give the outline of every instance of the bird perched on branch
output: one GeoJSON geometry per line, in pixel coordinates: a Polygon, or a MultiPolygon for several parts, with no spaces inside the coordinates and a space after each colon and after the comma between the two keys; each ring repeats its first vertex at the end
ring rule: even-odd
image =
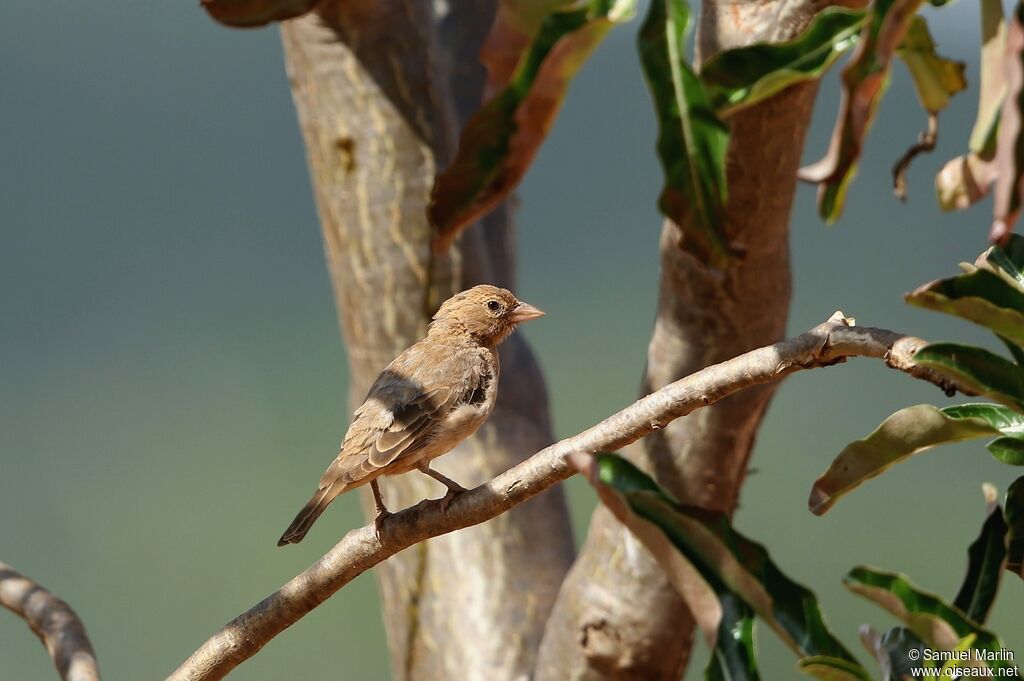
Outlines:
{"type": "Polygon", "coordinates": [[[417,469],[444,484],[448,490],[443,499],[444,507],[465,488],[429,467],[432,459],[448,452],[479,428],[494,409],[499,375],[499,363],[496,347],[522,322],[540,317],[545,313],[517,299],[510,291],[490,285],[479,285],[453,296],[441,305],[430,326],[427,336],[400,354],[376,379],[362,405],[356,410],[338,455],[322,476],[318,488],[278,541],[278,546],[301,541],[317,518],[340,493],[370,483],[377,512],[375,523],[379,524],[389,513],[382,500],[377,481],[378,476],[398,474],[417,469]]]}

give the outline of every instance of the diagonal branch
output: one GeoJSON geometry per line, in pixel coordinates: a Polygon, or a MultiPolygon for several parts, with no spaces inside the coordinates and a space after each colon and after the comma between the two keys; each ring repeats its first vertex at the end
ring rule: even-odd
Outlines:
{"type": "Polygon", "coordinates": [[[25,620],[31,629],[41,640],[49,652],[62,679],[66,681],[99,681],[100,677],[94,651],[81,621],[69,605],[37,583],[0,560],[0,604],[25,620]]]}
{"type": "Polygon", "coordinates": [[[581,433],[555,443],[488,482],[456,497],[445,513],[439,500],[425,500],[385,521],[379,537],[372,524],[351,531],[320,560],[215,634],[170,676],[168,681],[209,681],[223,678],[230,670],[259,651],[267,643],[360,574],[402,550],[424,540],[484,522],[495,517],[576,473],[565,457],[575,452],[594,453],[619,449],[685,415],[752,386],[771,382],[800,370],[831,366],[855,355],[882,359],[891,367],[936,384],[948,394],[967,391],[945,377],[914,363],[913,355],[926,341],[890,331],[857,326],[838,312],[826,322],[797,337],[757,349],[689,375],[645,397],[581,433]]]}

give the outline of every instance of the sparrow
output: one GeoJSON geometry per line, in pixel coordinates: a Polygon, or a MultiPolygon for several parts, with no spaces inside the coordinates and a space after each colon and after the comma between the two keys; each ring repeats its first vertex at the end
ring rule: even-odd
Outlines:
{"type": "Polygon", "coordinates": [[[448,491],[442,500],[443,508],[465,488],[430,467],[430,462],[473,434],[491,414],[495,405],[500,367],[496,348],[520,323],[543,316],[544,312],[519,300],[507,289],[480,284],[453,296],[439,307],[425,337],[401,353],[381,372],[354,416],[336,458],[325,471],[313,495],[278,541],[278,546],[300,542],[329,504],[340,494],[369,483],[374,496],[377,528],[389,513],[382,500],[377,477],[404,473],[416,469],[445,485],[448,491]]]}

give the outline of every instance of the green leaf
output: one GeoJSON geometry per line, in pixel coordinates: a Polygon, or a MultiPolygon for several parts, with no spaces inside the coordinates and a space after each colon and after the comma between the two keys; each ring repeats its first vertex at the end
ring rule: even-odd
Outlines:
{"type": "Polygon", "coordinates": [[[1024,369],[998,355],[982,348],[954,343],[931,343],[920,348],[914,355],[915,363],[928,367],[956,378],[959,382],[977,392],[988,396],[1019,411],[1024,409],[1024,369]]]}
{"type": "Polygon", "coordinates": [[[757,668],[754,635],[755,622],[753,610],[744,602],[729,592],[722,592],[721,596],[722,620],[718,630],[715,646],[711,653],[705,672],[705,681],[760,681],[760,676],[757,668]]]}
{"type": "Polygon", "coordinates": [[[1006,94],[1006,87],[1004,58],[1006,39],[1006,26],[1003,20],[1002,0],[979,0],[981,15],[981,67],[978,110],[969,145],[969,152],[948,162],[936,177],[936,188],[940,207],[944,210],[965,209],[987,195],[996,175],[994,159],[1000,110],[1006,94]]]}
{"type": "Polygon", "coordinates": [[[1000,405],[988,403],[965,403],[945,407],[940,410],[947,416],[958,419],[979,419],[985,422],[1001,434],[1011,436],[1024,435],[1024,416],[1016,411],[1000,405]]]}
{"type": "Polygon", "coordinates": [[[961,659],[957,656],[953,656],[942,665],[939,676],[941,678],[947,678],[951,679],[960,678],[964,676],[963,670],[972,667],[987,671],[991,669],[982,662],[971,659],[973,656],[965,652],[973,649],[977,636],[972,633],[959,641],[953,651],[957,653],[965,653],[969,659],[961,659]]]}
{"type": "Polygon", "coordinates": [[[993,440],[985,446],[997,460],[1010,465],[1024,465],[1024,416],[1017,412],[1004,406],[985,403],[971,403],[946,407],[942,409],[943,413],[951,417],[960,419],[975,418],[983,419],[996,429],[1003,435],[993,440]]]}
{"type": "Polygon", "coordinates": [[[997,175],[994,192],[994,219],[990,232],[990,241],[997,242],[1004,240],[1012,231],[1021,209],[1021,184],[1024,179],[1024,131],[1021,124],[1021,110],[1024,105],[1024,18],[1024,3],[1018,0],[1007,27],[1005,72],[1007,91],[1000,114],[1000,127],[997,138],[994,162],[997,175]]]}
{"type": "Polygon", "coordinates": [[[1012,356],[1015,362],[1020,366],[1024,366],[1024,348],[1022,348],[1015,343],[1002,336],[998,336],[1004,344],[1012,356]]]}
{"type": "Polygon", "coordinates": [[[858,664],[844,659],[825,656],[810,656],[798,660],[798,667],[801,671],[824,681],[847,681],[851,679],[865,679],[867,672],[858,664]]]}
{"type": "Polygon", "coordinates": [[[967,88],[964,63],[947,59],[938,55],[935,50],[936,46],[928,29],[926,20],[920,16],[914,16],[910,24],[905,36],[896,53],[906,64],[911,74],[919,100],[926,111],[935,115],[947,107],[952,96],[967,88]]]}
{"type": "Polygon", "coordinates": [[[843,96],[828,152],[820,161],[799,171],[800,180],[818,184],[818,208],[820,216],[828,223],[834,223],[841,214],[847,189],[855,174],[865,137],[872,123],[876,109],[888,84],[892,59],[908,28],[922,0],[872,0],[855,52],[842,74],[843,96]]]}
{"type": "Polygon", "coordinates": [[[314,9],[321,0],[201,0],[201,5],[213,19],[225,25],[237,28],[247,28],[263,26],[273,22],[278,22],[300,16],[314,9]]]}
{"type": "Polygon", "coordinates": [[[471,117],[462,131],[456,156],[449,168],[436,179],[427,213],[435,230],[434,249],[443,252],[449,247],[459,232],[499,205],[517,186],[544,140],[560,108],[571,79],[612,27],[631,18],[635,10],[636,0],[590,0],[583,8],[552,12],[543,22],[519,60],[508,84],[471,117]]]}
{"type": "Polygon", "coordinates": [[[1019,477],[1009,487],[1005,501],[1004,517],[1007,527],[1006,541],[1007,557],[1007,569],[1024,579],[1024,477],[1019,477]]]}
{"type": "Polygon", "coordinates": [[[1024,292],[1024,237],[1012,233],[1002,244],[992,246],[980,256],[976,264],[980,267],[999,275],[1012,285],[1024,292]]]}
{"type": "Polygon", "coordinates": [[[712,105],[720,115],[728,115],[764,100],[794,84],[819,78],[839,57],[855,45],[865,16],[864,11],[830,6],[818,13],[808,27],[795,39],[779,43],[760,43],[722,51],[712,56],[701,68],[700,76],[712,105]]]}
{"type": "Polygon", "coordinates": [[[995,502],[996,492],[994,487],[986,486],[985,491],[988,504],[987,516],[978,536],[968,549],[968,567],[960,588],[952,604],[973,621],[983,625],[986,620],[997,593],[1002,575],[1006,556],[1005,538],[1007,530],[1002,508],[995,502]]]}
{"type": "MultiPolygon", "coordinates": [[[[881,474],[897,463],[937,445],[1001,434],[1001,429],[990,420],[996,418],[984,405],[960,405],[943,409],[928,405],[918,405],[899,410],[883,421],[868,437],[851,443],[842,450],[825,473],[816,480],[810,494],[809,505],[811,512],[822,516],[840,499],[864,482],[881,474]],[[978,408],[972,412],[967,406],[978,408]]],[[[1019,417],[1014,426],[1019,428],[1024,419],[1019,417]]]]}
{"type": "MultiPolygon", "coordinates": [[[[954,649],[964,637],[975,635],[973,648],[990,653],[997,653],[1005,648],[999,638],[979,624],[969,619],[958,609],[944,602],[933,594],[918,589],[903,575],[886,572],[863,566],[859,566],[850,571],[844,579],[844,585],[853,592],[877,603],[903,622],[930,647],[948,650],[954,649]]],[[[1004,669],[1010,672],[1015,668],[1011,661],[987,661],[993,669],[1004,669]]],[[[1009,678],[1020,678],[1015,674],[1009,678]]]]}
{"type": "Polygon", "coordinates": [[[1010,465],[1020,466],[1024,465],[1024,439],[1019,435],[1012,437],[1001,437],[994,440],[986,445],[987,448],[997,460],[1010,465]]]}
{"type": "Polygon", "coordinates": [[[645,77],[652,96],[659,129],[657,148],[666,181],[659,199],[660,211],[680,226],[687,235],[686,247],[705,260],[721,262],[731,253],[723,232],[722,207],[727,195],[725,166],[729,135],[727,127],[718,119],[700,80],[687,62],[684,49],[691,13],[686,0],[652,0],[638,36],[638,46],[645,77]]]}
{"type": "Polygon", "coordinates": [[[1024,290],[1011,285],[997,275],[985,269],[977,269],[971,272],[954,277],[931,282],[906,295],[905,300],[914,305],[955,315],[984,326],[996,333],[1017,343],[1024,344],[1024,290]]]}
{"type": "MultiPolygon", "coordinates": [[[[763,546],[748,539],[734,530],[725,514],[679,504],[636,467],[616,455],[605,454],[595,457],[576,455],[569,458],[596,488],[602,501],[637,537],[660,563],[694,614],[705,618],[698,624],[715,646],[721,647],[721,635],[734,636],[735,626],[722,623],[742,621],[742,617],[727,615],[731,607],[730,596],[742,602],[767,623],[793,651],[802,657],[820,656],[845,660],[850,665],[842,679],[868,679],[867,673],[826,627],[814,594],[782,573],[771,560],[763,546]],[[719,608],[716,617],[707,618],[707,602],[696,608],[693,602],[696,581],[718,596],[719,608]]],[[[825,678],[838,678],[833,664],[825,678]]],[[[720,665],[710,667],[715,674],[724,671],[720,665]]]]}
{"type": "Polygon", "coordinates": [[[500,0],[499,7],[492,26],[479,50],[479,60],[487,71],[486,92],[496,92],[507,86],[523,54],[537,34],[543,23],[553,12],[565,8],[573,0],[500,0]]]}

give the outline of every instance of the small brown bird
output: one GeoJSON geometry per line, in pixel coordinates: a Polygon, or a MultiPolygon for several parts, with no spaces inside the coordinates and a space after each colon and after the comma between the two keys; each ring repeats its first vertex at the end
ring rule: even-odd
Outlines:
{"type": "Polygon", "coordinates": [[[340,493],[370,483],[374,497],[378,523],[388,515],[376,478],[417,469],[447,486],[444,505],[465,488],[429,467],[432,459],[448,452],[478,429],[494,409],[499,373],[497,345],[516,329],[516,324],[543,316],[540,310],[516,299],[510,291],[490,285],[479,285],[451,297],[439,307],[426,337],[403,352],[384,369],[369,391],[363,404],[356,410],[338,455],[322,476],[316,491],[278,541],[278,546],[301,541],[317,518],[340,493]]]}

